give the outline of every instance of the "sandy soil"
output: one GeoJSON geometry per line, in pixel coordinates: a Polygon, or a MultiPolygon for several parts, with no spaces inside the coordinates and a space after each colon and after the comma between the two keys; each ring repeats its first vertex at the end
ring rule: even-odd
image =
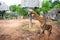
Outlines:
{"type": "MultiPolygon", "coordinates": [[[[36,31],[23,30],[22,31],[21,27],[26,26],[28,26],[29,20],[27,19],[14,19],[10,20],[0,20],[0,40],[44,40],[45,37],[45,40],[48,40],[47,37],[48,39],[47,34],[48,32],[46,30],[45,34],[46,32],[46,35],[41,34],[43,35],[38,35],[36,32],[36,31]]],[[[59,31],[60,29],[57,28],[60,28],[60,26],[59,26],[51,21],[47,22],[52,25],[53,29],[52,28],[52,32],[49,38],[49,40],[60,40],[60,32],[59,31]]],[[[35,20],[33,20],[33,26],[37,28],[38,29],[39,29],[41,24],[40,25],[39,21],[35,20]]]]}

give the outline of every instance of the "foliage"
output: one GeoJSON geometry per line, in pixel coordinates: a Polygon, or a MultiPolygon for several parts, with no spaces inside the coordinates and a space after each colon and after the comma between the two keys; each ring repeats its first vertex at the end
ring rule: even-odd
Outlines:
{"type": "Polygon", "coordinates": [[[2,13],[0,11],[0,19],[2,19],[2,13]]]}
{"type": "Polygon", "coordinates": [[[60,1],[58,0],[57,0],[52,3],[52,7],[53,7],[58,4],[60,4],[60,1]]]}
{"type": "Polygon", "coordinates": [[[56,24],[60,24],[60,21],[55,21],[56,24]]]}
{"type": "Polygon", "coordinates": [[[0,11],[0,19],[4,19],[5,17],[5,11],[0,11]]]}
{"type": "Polygon", "coordinates": [[[16,8],[17,13],[21,16],[26,16],[28,12],[28,10],[24,8],[17,6],[17,10],[16,8]]]}
{"type": "Polygon", "coordinates": [[[10,9],[12,12],[16,12],[20,15],[18,16],[26,16],[28,12],[27,9],[24,8],[23,9],[19,3],[16,7],[16,5],[12,5],[11,4],[10,9]]]}
{"type": "Polygon", "coordinates": [[[12,17],[17,18],[18,16],[19,15],[15,12],[11,12],[13,13],[8,13],[4,14],[6,15],[6,18],[14,18],[12,17]]]}
{"type": "Polygon", "coordinates": [[[49,12],[47,11],[50,10],[52,6],[50,2],[47,0],[45,1],[43,0],[42,4],[42,8],[41,8],[44,13],[45,13],[49,12]]]}
{"type": "Polygon", "coordinates": [[[55,8],[60,8],[60,4],[58,4],[53,7],[55,8]]]}
{"type": "MultiPolygon", "coordinates": [[[[41,10],[42,11],[45,13],[47,13],[50,9],[55,8],[60,8],[60,1],[59,0],[55,0],[52,4],[52,0],[43,0],[42,4],[42,8],[38,8],[34,9],[39,15],[41,10]]],[[[19,3],[16,7],[16,5],[12,5],[11,4],[10,9],[12,12],[16,12],[20,15],[18,16],[26,16],[28,12],[29,11],[25,8],[22,8],[20,4],[19,3]]]]}
{"type": "Polygon", "coordinates": [[[38,13],[36,14],[40,14],[41,10],[41,8],[37,8],[34,10],[38,13]]]}
{"type": "Polygon", "coordinates": [[[17,5],[19,6],[16,6],[16,12],[20,15],[22,15],[22,9],[21,5],[17,5]]]}
{"type": "Polygon", "coordinates": [[[52,0],[49,0],[50,3],[52,3],[52,0]]]}
{"type": "Polygon", "coordinates": [[[8,8],[10,8],[10,11],[15,12],[16,10],[16,5],[12,5],[8,8]]]}
{"type": "MultiPolygon", "coordinates": [[[[22,26],[21,29],[24,30],[29,30],[29,27],[30,26],[22,26]]],[[[34,26],[33,25],[30,29],[31,30],[36,30],[36,27],[34,26]]]]}
{"type": "Polygon", "coordinates": [[[27,30],[28,28],[28,26],[22,26],[21,29],[23,30],[27,30]]]}

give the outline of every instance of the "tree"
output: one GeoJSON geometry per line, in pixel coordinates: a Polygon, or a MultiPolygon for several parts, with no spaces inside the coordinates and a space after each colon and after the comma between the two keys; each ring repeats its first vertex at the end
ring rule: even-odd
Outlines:
{"type": "Polygon", "coordinates": [[[8,8],[10,8],[10,11],[15,12],[16,10],[16,5],[12,5],[8,8]]]}
{"type": "Polygon", "coordinates": [[[23,13],[24,15],[22,16],[27,16],[28,12],[29,11],[25,8],[23,8],[23,13]]]}
{"type": "Polygon", "coordinates": [[[52,4],[53,9],[55,5],[56,6],[58,4],[60,4],[60,1],[59,0],[55,0],[52,4]]]}
{"type": "Polygon", "coordinates": [[[52,7],[51,2],[50,4],[49,0],[43,1],[45,0],[43,0],[42,4],[42,8],[41,8],[44,14],[44,18],[46,15],[46,14],[52,7]]]}
{"type": "Polygon", "coordinates": [[[16,7],[16,11],[19,15],[20,17],[22,14],[22,9],[21,5],[17,5],[16,7]]]}
{"type": "Polygon", "coordinates": [[[52,0],[49,0],[50,3],[52,3],[52,0]]]}
{"type": "Polygon", "coordinates": [[[1,18],[5,19],[5,12],[10,9],[8,7],[4,2],[0,2],[0,14],[1,18]]]}
{"type": "Polygon", "coordinates": [[[38,14],[40,15],[41,9],[42,8],[35,8],[34,11],[38,14]]]}
{"type": "Polygon", "coordinates": [[[58,4],[53,7],[55,8],[60,8],[60,4],[58,4]]]}
{"type": "Polygon", "coordinates": [[[10,7],[10,11],[14,12],[18,12],[16,13],[20,16],[26,16],[28,12],[29,11],[25,8],[22,8],[20,4],[16,5],[18,6],[14,5],[11,5],[10,7]]]}
{"type": "MultiPolygon", "coordinates": [[[[41,11],[42,10],[44,14],[43,16],[44,18],[47,18],[47,14],[48,12],[52,7],[51,2],[50,4],[49,0],[43,1],[45,0],[43,0],[42,5],[41,11]]],[[[44,24],[46,24],[46,19],[45,20],[44,24]]]]}
{"type": "Polygon", "coordinates": [[[22,8],[20,4],[16,7],[16,12],[21,16],[26,16],[28,12],[29,11],[25,8],[22,8]]]}

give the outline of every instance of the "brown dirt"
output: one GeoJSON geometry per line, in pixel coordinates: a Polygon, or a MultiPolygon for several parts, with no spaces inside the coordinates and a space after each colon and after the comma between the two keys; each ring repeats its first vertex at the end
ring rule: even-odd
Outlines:
{"type": "MultiPolygon", "coordinates": [[[[35,32],[37,31],[33,31],[29,30],[31,31],[27,30],[22,30],[21,27],[26,26],[28,26],[29,20],[27,19],[13,19],[11,20],[0,20],[0,40],[44,40],[44,39],[45,38],[45,40],[47,40],[48,40],[47,38],[47,34],[48,32],[47,31],[45,32],[46,34],[44,37],[43,33],[42,35],[39,35],[35,32]]],[[[60,26],[56,26],[58,25],[56,24],[51,21],[49,22],[48,23],[52,25],[53,29],[52,28],[52,32],[49,38],[49,40],[54,40],[60,40],[60,31],[59,33],[60,28],[58,31],[58,27],[60,27],[60,26]]],[[[33,20],[33,26],[37,28],[38,29],[40,29],[40,25],[41,25],[37,20],[33,20]]]]}

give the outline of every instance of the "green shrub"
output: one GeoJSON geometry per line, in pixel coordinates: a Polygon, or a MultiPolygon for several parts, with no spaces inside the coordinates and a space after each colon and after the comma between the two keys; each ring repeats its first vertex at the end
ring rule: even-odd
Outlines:
{"type": "Polygon", "coordinates": [[[21,29],[23,30],[27,30],[28,28],[28,26],[22,26],[21,29]]]}
{"type": "Polygon", "coordinates": [[[57,24],[60,24],[60,21],[58,21],[57,24]]]}

